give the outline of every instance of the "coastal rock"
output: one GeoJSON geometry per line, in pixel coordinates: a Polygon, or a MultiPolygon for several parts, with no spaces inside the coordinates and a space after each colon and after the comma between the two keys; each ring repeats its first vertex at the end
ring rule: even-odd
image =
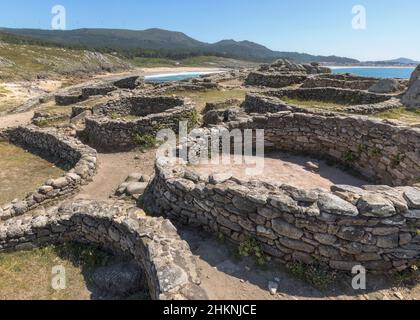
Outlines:
{"type": "Polygon", "coordinates": [[[409,88],[405,95],[404,95],[402,99],[402,103],[406,106],[410,108],[415,108],[420,107],[420,64],[413,73],[410,80],[409,84],[409,88]]]}
{"type": "Polygon", "coordinates": [[[381,80],[376,83],[376,84],[369,88],[368,92],[379,93],[394,93],[399,91],[402,89],[400,84],[398,80],[394,79],[381,79],[381,80]]]}

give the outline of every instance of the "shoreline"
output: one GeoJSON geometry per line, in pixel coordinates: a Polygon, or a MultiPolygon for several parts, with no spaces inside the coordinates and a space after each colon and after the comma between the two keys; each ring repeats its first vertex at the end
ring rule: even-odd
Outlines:
{"type": "Polygon", "coordinates": [[[417,67],[413,66],[324,66],[331,69],[333,70],[336,69],[414,69],[417,67]]]}

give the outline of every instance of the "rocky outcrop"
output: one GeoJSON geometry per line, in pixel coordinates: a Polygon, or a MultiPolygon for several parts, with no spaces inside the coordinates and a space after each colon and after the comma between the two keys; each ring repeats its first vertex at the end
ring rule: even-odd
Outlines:
{"type": "Polygon", "coordinates": [[[420,66],[418,66],[412,75],[409,84],[409,88],[405,95],[403,96],[402,100],[403,104],[409,108],[416,108],[420,107],[420,66]]]}
{"type": "Polygon", "coordinates": [[[258,71],[265,72],[290,73],[316,74],[323,73],[331,73],[331,70],[328,68],[320,66],[318,63],[304,64],[299,64],[289,60],[285,59],[280,59],[269,65],[262,65],[258,71]]]}
{"type": "Polygon", "coordinates": [[[52,129],[40,129],[36,127],[18,127],[5,132],[1,135],[12,143],[16,144],[39,154],[49,159],[53,162],[63,165],[71,169],[65,175],[57,179],[50,179],[32,193],[28,194],[25,198],[16,202],[2,205],[0,205],[0,219],[5,220],[15,216],[22,215],[29,211],[38,207],[69,196],[73,194],[79,189],[81,185],[88,183],[96,173],[97,159],[96,151],[89,147],[84,145],[77,140],[62,134],[52,129]]]}
{"type": "Polygon", "coordinates": [[[199,287],[200,281],[195,260],[187,243],[181,240],[176,229],[170,221],[159,218],[146,217],[139,214],[137,209],[123,202],[111,202],[80,201],[66,203],[59,208],[51,208],[47,211],[39,210],[36,214],[13,218],[5,222],[0,223],[0,251],[12,251],[25,250],[52,244],[60,244],[66,242],[77,242],[91,244],[133,260],[144,275],[150,297],[154,299],[170,300],[177,299],[208,299],[205,291],[199,287]]]}
{"type": "Polygon", "coordinates": [[[368,89],[369,92],[378,93],[392,93],[401,92],[404,88],[397,79],[382,79],[368,89]]]}
{"type": "Polygon", "coordinates": [[[309,77],[307,75],[323,73],[331,73],[330,68],[321,67],[318,63],[306,64],[300,64],[292,62],[286,59],[280,59],[270,65],[263,65],[256,71],[250,72],[245,81],[246,84],[252,86],[259,86],[275,88],[281,88],[302,83],[309,77]]]}
{"type": "Polygon", "coordinates": [[[132,77],[128,77],[117,80],[114,82],[113,83],[114,86],[121,89],[126,89],[133,90],[139,86],[143,84],[143,78],[139,76],[130,76],[132,77]]]}

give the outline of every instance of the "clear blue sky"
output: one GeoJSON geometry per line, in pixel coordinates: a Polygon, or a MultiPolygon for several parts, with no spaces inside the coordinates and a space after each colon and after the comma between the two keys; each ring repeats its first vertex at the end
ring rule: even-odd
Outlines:
{"type": "Polygon", "coordinates": [[[357,58],[362,60],[395,58],[403,56],[420,61],[420,1],[415,0],[191,0],[51,0],[15,0],[1,1],[0,18],[0,27],[51,29],[51,7],[58,4],[65,5],[67,12],[67,29],[87,27],[107,28],[142,29],[156,27],[183,32],[201,41],[214,42],[224,39],[247,40],[258,42],[274,50],[303,52],[327,55],[332,54],[357,58]],[[367,30],[353,30],[352,25],[352,7],[359,4],[364,5],[367,11],[367,30]]]}

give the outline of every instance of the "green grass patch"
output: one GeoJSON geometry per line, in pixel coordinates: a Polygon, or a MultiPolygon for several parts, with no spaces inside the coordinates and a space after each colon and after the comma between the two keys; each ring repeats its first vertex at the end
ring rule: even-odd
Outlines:
{"type": "Polygon", "coordinates": [[[140,150],[147,150],[152,149],[159,145],[159,141],[154,136],[150,135],[135,134],[133,137],[133,141],[140,150]]]}
{"type": "Polygon", "coordinates": [[[268,262],[270,261],[270,257],[265,254],[262,249],[260,244],[257,239],[252,238],[248,238],[248,239],[241,243],[239,247],[239,255],[242,257],[254,257],[258,265],[264,265],[268,262]]]}
{"type": "Polygon", "coordinates": [[[287,267],[290,273],[297,278],[303,281],[320,290],[325,290],[332,284],[333,284],[336,278],[336,274],[332,271],[325,267],[317,265],[307,265],[303,263],[299,262],[295,262],[288,265],[287,267]]]}

